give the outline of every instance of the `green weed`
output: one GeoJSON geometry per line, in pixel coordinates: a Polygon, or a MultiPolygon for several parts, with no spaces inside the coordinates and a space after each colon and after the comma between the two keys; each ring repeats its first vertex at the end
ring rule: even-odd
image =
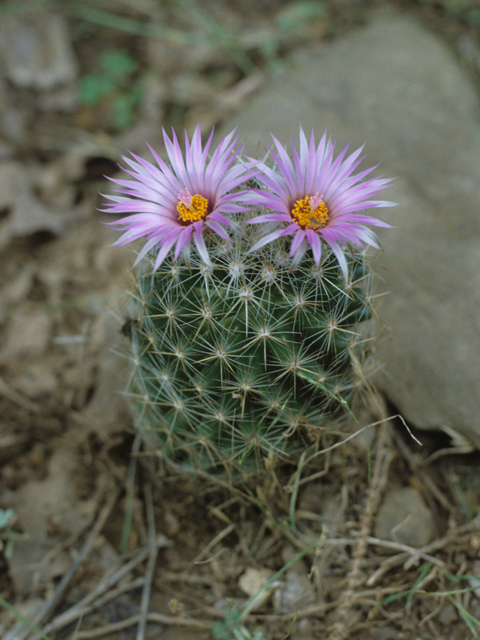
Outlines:
{"type": "Polygon", "coordinates": [[[98,70],[94,73],[83,75],[79,85],[79,99],[82,104],[88,106],[94,106],[105,100],[111,100],[111,125],[118,130],[125,130],[134,122],[136,110],[141,103],[144,95],[143,86],[145,74],[137,78],[134,74],[138,69],[138,64],[125,49],[110,49],[103,52],[100,57],[98,70]]]}
{"type": "Polygon", "coordinates": [[[43,640],[50,640],[52,639],[42,633],[40,629],[21,614],[11,605],[6,601],[0,597],[0,606],[10,611],[16,618],[30,629],[35,633],[43,640]]]}
{"type": "Polygon", "coordinates": [[[0,509],[0,552],[3,552],[7,559],[11,558],[15,541],[21,534],[13,531],[12,528],[16,520],[16,516],[13,509],[0,509]]]}

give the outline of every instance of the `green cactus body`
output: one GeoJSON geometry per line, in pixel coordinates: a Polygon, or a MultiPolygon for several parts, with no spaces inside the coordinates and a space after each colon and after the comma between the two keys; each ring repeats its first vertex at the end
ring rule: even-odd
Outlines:
{"type": "Polygon", "coordinates": [[[238,225],[230,244],[211,234],[208,247],[213,266],[207,266],[194,251],[175,262],[167,259],[154,274],[150,266],[140,275],[135,296],[138,320],[132,324],[133,370],[129,392],[136,403],[138,425],[147,440],[167,458],[186,465],[207,470],[226,468],[248,470],[262,467],[265,459],[271,457],[294,461],[301,451],[318,446],[322,430],[337,427],[345,422],[355,389],[361,384],[363,365],[369,352],[368,321],[371,317],[371,274],[362,253],[347,253],[349,276],[346,282],[335,256],[327,250],[318,268],[308,254],[296,265],[288,255],[288,245],[283,237],[252,253],[248,252],[259,232],[252,227],[238,225]]]}
{"type": "Polygon", "coordinates": [[[372,227],[391,226],[365,213],[367,209],[392,206],[392,202],[377,200],[376,196],[390,185],[391,179],[369,176],[374,167],[354,173],[362,160],[362,147],[347,155],[348,145],[335,157],[335,146],[324,132],[317,146],[313,130],[309,142],[300,127],[298,151],[292,140],[292,156],[273,135],[274,148],[269,147],[272,164],[251,159],[243,160],[235,149],[238,140],[231,131],[212,151],[213,130],[203,147],[199,124],[182,153],[176,133],[163,135],[169,165],[151,148],[157,166],[135,155],[126,159],[128,179],[113,180],[120,188],[107,197],[106,212],[128,215],[113,223],[124,233],[115,244],[123,245],[142,237],[146,240],[137,260],[146,265],[140,273],[135,297],[137,322],[132,323],[133,367],[129,392],[137,407],[137,425],[146,440],[168,460],[201,470],[256,470],[280,460],[296,462],[300,453],[321,448],[323,431],[340,428],[348,418],[355,391],[363,386],[365,365],[369,354],[372,282],[363,247],[381,248],[372,227]]]}

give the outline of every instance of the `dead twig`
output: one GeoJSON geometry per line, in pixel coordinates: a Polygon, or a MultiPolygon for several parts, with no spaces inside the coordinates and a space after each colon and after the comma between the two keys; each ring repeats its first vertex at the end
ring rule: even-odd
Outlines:
{"type": "MultiPolygon", "coordinates": [[[[382,567],[391,560],[395,560],[395,564],[390,566],[391,567],[402,563],[406,556],[415,556],[415,561],[422,559],[442,568],[446,566],[444,562],[426,553],[426,549],[431,545],[427,545],[421,549],[417,549],[408,545],[392,541],[380,539],[372,536],[366,536],[366,542],[370,545],[374,545],[404,552],[382,561],[382,567]]],[[[330,546],[334,547],[341,546],[353,546],[358,543],[358,539],[350,538],[331,538],[326,540],[325,545],[326,547],[330,546]]],[[[366,584],[371,586],[374,584],[373,575],[366,584]]]]}
{"type": "Polygon", "coordinates": [[[126,553],[130,537],[133,509],[133,504],[135,483],[135,479],[137,463],[139,453],[142,442],[142,437],[140,431],[136,436],[133,443],[131,452],[127,474],[126,485],[125,510],[125,516],[120,545],[120,553],[122,554],[126,553]]]}
{"type": "MultiPolygon", "coordinates": [[[[116,570],[107,574],[100,582],[95,589],[88,594],[71,608],[58,616],[50,623],[41,630],[46,636],[53,631],[57,631],[74,621],[84,617],[93,611],[98,609],[125,592],[139,588],[144,586],[145,577],[141,577],[109,591],[107,591],[131,572],[151,554],[150,546],[136,551],[133,558],[128,562],[116,570]]],[[[168,540],[157,535],[155,542],[157,549],[167,546],[168,540]]]]}
{"type": "MultiPolygon", "coordinates": [[[[93,640],[97,638],[101,638],[126,629],[139,623],[141,617],[140,614],[117,623],[113,623],[94,630],[77,632],[72,636],[72,640],[93,640]]],[[[150,622],[172,626],[178,626],[187,628],[211,630],[213,623],[197,620],[193,618],[184,618],[164,615],[159,613],[149,612],[146,616],[146,622],[150,622]]]]}
{"type": "Polygon", "coordinates": [[[404,565],[404,569],[407,570],[413,566],[418,560],[419,553],[431,553],[439,550],[451,543],[453,539],[464,534],[476,531],[480,531],[480,516],[478,516],[470,522],[455,528],[452,530],[445,536],[428,544],[420,549],[416,550],[416,554],[411,557],[404,565]]]}
{"type": "Polygon", "coordinates": [[[219,542],[228,535],[235,529],[236,525],[232,523],[223,530],[216,536],[211,540],[209,544],[205,547],[195,559],[192,564],[194,565],[200,563],[202,558],[204,558],[215,546],[219,542]]]}
{"type": "Polygon", "coordinates": [[[41,406],[27,398],[23,395],[14,389],[1,378],[0,379],[0,394],[4,396],[27,411],[36,415],[40,415],[43,411],[41,406]]]}
{"type": "MultiPolygon", "coordinates": [[[[416,559],[422,559],[444,569],[446,563],[430,555],[421,549],[417,549],[408,545],[391,541],[379,539],[374,537],[368,536],[367,539],[368,544],[375,545],[406,552],[411,556],[415,556],[416,559]]],[[[366,583],[369,584],[370,580],[366,583]]]]}
{"type": "Polygon", "coordinates": [[[409,556],[408,552],[403,552],[401,553],[386,559],[382,561],[380,566],[375,573],[370,576],[366,583],[368,586],[372,586],[378,582],[381,578],[393,568],[403,563],[405,559],[409,556]]]}
{"type": "MultiPolygon", "coordinates": [[[[119,491],[111,491],[110,495],[107,502],[101,510],[96,522],[76,560],[60,582],[52,596],[37,613],[32,621],[37,626],[41,625],[58,604],[83,562],[90,554],[93,550],[96,541],[102,530],[113,507],[117,500],[119,491]]],[[[26,640],[30,633],[30,629],[15,629],[5,636],[4,640],[26,640]]],[[[40,636],[36,633],[31,640],[39,640],[40,636]]]]}
{"type": "Polygon", "coordinates": [[[347,624],[349,612],[355,600],[355,590],[359,582],[362,562],[366,554],[368,545],[367,539],[370,531],[373,518],[385,484],[388,478],[388,468],[393,456],[392,452],[387,447],[386,427],[382,426],[377,443],[377,453],[372,476],[361,523],[359,535],[353,557],[352,565],[348,577],[346,587],[339,600],[339,605],[335,615],[337,619],[330,630],[329,640],[343,640],[347,637],[348,631],[347,624]]]}
{"type": "MultiPolygon", "coordinates": [[[[47,635],[53,631],[57,631],[77,619],[86,615],[112,599],[114,593],[121,593],[131,588],[135,588],[134,586],[138,581],[125,585],[109,593],[102,598],[103,594],[110,588],[120,581],[123,577],[129,573],[137,566],[147,558],[148,554],[148,549],[142,549],[136,558],[126,564],[112,574],[105,576],[95,589],[70,609],[64,612],[43,628],[42,632],[47,635]]],[[[143,583],[144,577],[139,580],[143,583]]]]}
{"type": "Polygon", "coordinates": [[[400,436],[394,433],[393,435],[395,442],[395,444],[410,468],[412,474],[416,475],[423,486],[426,487],[439,503],[450,513],[454,511],[453,507],[444,493],[435,484],[427,471],[423,467],[423,461],[413,454],[400,436]]]}
{"type": "Polygon", "coordinates": [[[205,585],[211,587],[218,583],[214,578],[208,576],[196,575],[192,575],[185,572],[180,573],[176,573],[169,571],[161,571],[161,581],[177,582],[189,584],[195,584],[205,585]]]}
{"type": "MultiPolygon", "coordinates": [[[[383,561],[382,564],[376,572],[370,576],[367,582],[367,586],[373,586],[391,569],[403,563],[403,569],[406,571],[423,559],[439,566],[445,566],[445,564],[439,565],[440,561],[430,554],[440,550],[451,543],[456,538],[460,536],[480,529],[480,519],[475,517],[475,520],[454,529],[445,536],[430,543],[421,548],[416,549],[395,543],[382,541],[382,545],[386,546],[387,543],[390,548],[404,549],[404,551],[383,561]]],[[[375,539],[371,538],[373,544],[375,539]]]]}
{"type": "Polygon", "coordinates": [[[63,628],[78,619],[78,625],[84,617],[125,593],[142,587],[145,579],[142,577],[125,584],[109,592],[90,605],[82,608],[74,607],[55,619],[41,630],[46,635],[63,628]]]}
{"type": "Polygon", "coordinates": [[[148,558],[140,608],[140,616],[137,631],[136,640],[144,640],[147,614],[150,599],[151,587],[158,554],[158,547],[156,539],[156,533],[153,502],[151,483],[146,482],[144,486],[145,503],[147,519],[148,535],[148,558]]]}

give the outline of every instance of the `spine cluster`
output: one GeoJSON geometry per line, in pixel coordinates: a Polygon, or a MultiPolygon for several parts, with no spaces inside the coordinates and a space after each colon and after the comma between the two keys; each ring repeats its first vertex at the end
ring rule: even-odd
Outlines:
{"type": "Polygon", "coordinates": [[[361,384],[362,372],[369,350],[368,321],[371,317],[372,277],[363,253],[350,251],[346,255],[348,270],[347,279],[333,252],[326,251],[318,267],[308,252],[297,265],[289,256],[289,241],[279,238],[253,253],[248,252],[257,239],[258,227],[236,224],[232,242],[226,242],[212,234],[208,246],[211,264],[207,266],[195,249],[175,260],[166,259],[156,272],[148,264],[138,280],[135,298],[137,320],[131,324],[133,352],[133,370],[129,392],[134,400],[139,427],[148,441],[168,458],[187,465],[208,470],[222,468],[243,469],[262,468],[264,460],[273,457],[293,461],[300,451],[318,444],[323,430],[337,427],[344,422],[355,390],[361,384]]]}
{"type": "Polygon", "coordinates": [[[292,140],[292,155],[274,136],[269,163],[241,157],[232,131],[212,150],[213,130],[203,147],[199,124],[190,141],[186,132],[184,153],[174,132],[163,136],[169,165],[151,148],[156,165],[136,156],[126,158],[128,179],[113,179],[120,188],[107,197],[106,212],[128,215],[112,223],[123,233],[115,244],[123,245],[143,237],[146,241],[136,260],[145,265],[137,285],[137,320],[132,326],[134,365],[130,392],[138,409],[138,426],[164,456],[192,467],[242,469],[260,467],[264,459],[292,459],[307,447],[317,447],[323,429],[339,426],[344,420],[368,354],[368,337],[363,328],[371,316],[371,276],[363,254],[364,246],[381,248],[371,227],[390,227],[387,223],[365,214],[366,209],[391,206],[395,203],[375,199],[392,181],[382,177],[369,177],[375,166],[355,173],[362,160],[362,147],[348,154],[348,145],[335,158],[335,145],[324,132],[317,146],[313,130],[309,142],[300,127],[298,151],[292,140]]]}

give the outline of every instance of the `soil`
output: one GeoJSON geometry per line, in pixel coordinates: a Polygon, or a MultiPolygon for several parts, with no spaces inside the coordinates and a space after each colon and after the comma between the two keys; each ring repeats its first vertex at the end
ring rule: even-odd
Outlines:
{"type": "MultiPolygon", "coordinates": [[[[129,294],[135,279],[132,248],[111,248],[119,235],[106,225],[107,215],[99,211],[120,157],[127,150],[144,154],[146,140],[161,151],[161,127],[191,131],[200,118],[205,132],[228,116],[281,67],[292,52],[322,38],[327,44],[366,21],[370,13],[386,6],[379,0],[330,0],[322,3],[241,0],[238,4],[209,0],[63,2],[44,2],[34,12],[27,1],[0,4],[0,255],[0,542],[0,635],[7,640],[89,638],[230,638],[429,639],[478,638],[480,628],[480,542],[478,453],[452,447],[446,436],[418,433],[395,418],[350,437],[350,433],[330,433],[323,443],[324,452],[303,469],[277,467],[241,486],[203,475],[192,477],[164,467],[137,439],[125,389],[128,375],[129,294]],[[421,549],[375,538],[376,519],[383,497],[402,486],[415,489],[433,522],[431,536],[421,549]],[[18,620],[22,615],[42,630],[43,637],[18,620]]],[[[476,86],[480,87],[480,10],[476,2],[397,0],[391,7],[415,15],[452,46],[476,86]]],[[[379,397],[364,409],[367,424],[395,414],[395,409],[379,397]]]]}

